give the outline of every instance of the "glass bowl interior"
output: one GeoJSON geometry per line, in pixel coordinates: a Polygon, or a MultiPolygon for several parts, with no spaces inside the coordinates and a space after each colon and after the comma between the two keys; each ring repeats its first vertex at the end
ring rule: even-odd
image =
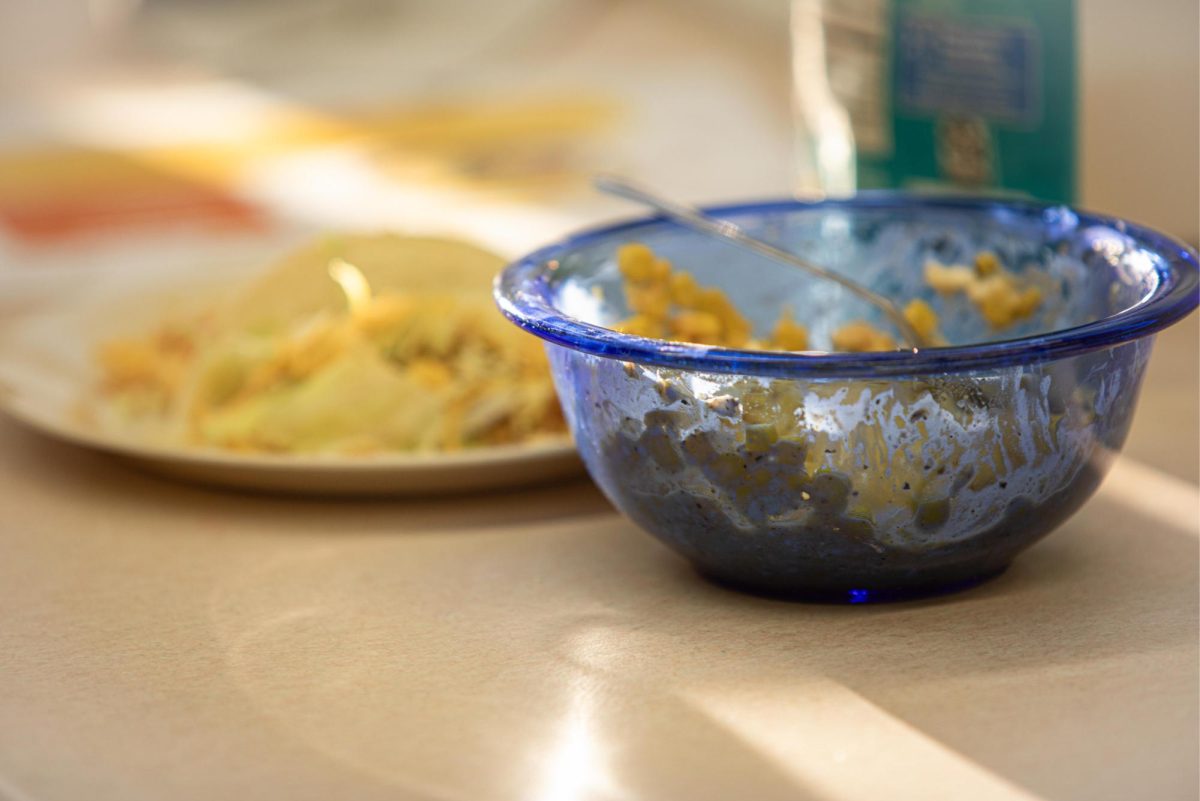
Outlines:
{"type": "Polygon", "coordinates": [[[665,366],[766,375],[894,375],[989,367],[1068,356],[1134,339],[1170,324],[1197,305],[1196,253],[1167,237],[1128,223],[1057,206],[955,198],[915,200],[904,196],[886,195],[816,203],[782,201],[711,209],[759,237],[811,259],[903,304],[916,297],[928,301],[939,314],[942,332],[954,347],[874,354],[757,353],[657,341],[616,333],[611,326],[629,316],[614,256],[619,243],[641,241],[703,284],[720,288],[763,334],[786,308],[809,328],[812,349],[828,352],[830,332],[852,319],[889,328],[879,311],[837,285],[655,217],[588,232],[533,254],[509,268],[498,282],[497,296],[503,310],[517,323],[560,345],[665,366]],[[994,252],[1005,268],[1042,291],[1044,301],[1034,315],[1000,330],[990,328],[966,297],[942,297],[925,283],[924,266],[931,261],[946,265],[969,264],[980,251],[994,252]]]}

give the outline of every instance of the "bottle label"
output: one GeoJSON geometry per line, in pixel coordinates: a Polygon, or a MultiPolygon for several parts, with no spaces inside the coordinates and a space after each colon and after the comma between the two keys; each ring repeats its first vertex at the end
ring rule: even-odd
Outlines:
{"type": "MultiPolygon", "coordinates": [[[[857,185],[861,188],[912,188],[1024,194],[1052,201],[1070,202],[1074,199],[1076,110],[1074,9],[1072,0],[892,0],[889,11],[889,36],[879,42],[887,68],[859,75],[877,83],[876,110],[884,110],[887,132],[860,136],[874,125],[853,124],[866,114],[847,103],[855,134],[857,185]]],[[[860,88],[858,95],[874,96],[860,88]]]]}
{"type": "Polygon", "coordinates": [[[982,24],[922,14],[906,14],[899,19],[895,59],[897,108],[910,114],[956,114],[1031,126],[1036,124],[1040,109],[1040,49],[1036,29],[1026,24],[982,24]]]}

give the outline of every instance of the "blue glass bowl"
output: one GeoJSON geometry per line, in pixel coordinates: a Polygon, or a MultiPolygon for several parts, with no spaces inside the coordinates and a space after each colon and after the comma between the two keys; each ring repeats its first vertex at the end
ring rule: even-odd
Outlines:
{"type": "Polygon", "coordinates": [[[594,480],[621,511],[713,579],[756,591],[852,602],[908,597],[965,587],[1002,572],[1014,557],[1064,521],[1093,493],[1126,437],[1155,333],[1198,305],[1197,254],[1168,236],[1119,220],[1053,206],[994,200],[868,194],[853,199],[810,203],[789,200],[709,209],[752,232],[902,301],[923,297],[939,311],[945,335],[964,346],[868,354],[754,352],[662,341],[617,333],[608,326],[628,315],[614,256],[619,244],[639,240],[706,285],[719,286],[763,333],[787,306],[820,347],[834,327],[855,318],[888,328],[877,312],[842,289],[654,216],[592,230],[540,250],[510,265],[496,281],[495,298],[510,320],[546,341],[557,390],[580,452],[594,480]],[[923,283],[924,262],[966,263],[982,250],[995,252],[1007,269],[1042,287],[1046,299],[1034,317],[1000,333],[990,330],[966,298],[941,298],[923,283]]]}

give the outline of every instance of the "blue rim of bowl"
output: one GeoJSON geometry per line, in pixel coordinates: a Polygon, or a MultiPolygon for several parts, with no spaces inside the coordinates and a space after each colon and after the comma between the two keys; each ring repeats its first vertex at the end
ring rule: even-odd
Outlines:
{"type": "Polygon", "coordinates": [[[581,247],[619,235],[632,238],[641,230],[677,225],[660,215],[638,217],[580,232],[531,253],[509,265],[495,280],[494,297],[503,314],[523,329],[554,344],[602,357],[673,369],[786,378],[815,377],[881,377],[974,371],[1057,360],[1147,337],[1184,317],[1200,304],[1200,277],[1196,252],[1174,238],[1129,221],[1055,204],[980,197],[918,196],[886,191],[861,193],[853,198],[815,200],[781,199],[705,207],[707,213],[720,217],[807,210],[913,208],[986,212],[1043,218],[1048,210],[1072,216],[1072,229],[1096,226],[1109,227],[1160,256],[1163,263],[1156,266],[1159,282],[1149,297],[1115,315],[1077,327],[1015,339],[962,346],[865,353],[751,351],[636,337],[570,317],[553,308],[551,279],[559,258],[581,247]]]}

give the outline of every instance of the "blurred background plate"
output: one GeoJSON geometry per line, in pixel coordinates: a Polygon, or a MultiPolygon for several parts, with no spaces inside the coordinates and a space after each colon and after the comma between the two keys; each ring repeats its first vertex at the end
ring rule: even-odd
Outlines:
{"type": "MultiPolygon", "coordinates": [[[[279,254],[284,246],[308,235],[284,231],[259,239],[249,251],[231,243],[197,242],[185,261],[181,254],[169,270],[153,270],[134,260],[121,267],[65,266],[37,272],[0,273],[0,295],[34,310],[9,322],[0,332],[0,409],[35,430],[77,445],[110,453],[153,471],[203,483],[258,490],[310,494],[357,495],[454,493],[526,485],[579,474],[582,468],[569,437],[441,454],[397,454],[349,457],[330,455],[249,455],[151,442],[98,425],[87,409],[96,407],[87,394],[98,378],[93,351],[98,341],[142,331],[171,316],[199,310],[258,273],[245,265],[262,264],[261,253],[279,254]]],[[[177,255],[187,249],[176,241],[177,255]]]]}

